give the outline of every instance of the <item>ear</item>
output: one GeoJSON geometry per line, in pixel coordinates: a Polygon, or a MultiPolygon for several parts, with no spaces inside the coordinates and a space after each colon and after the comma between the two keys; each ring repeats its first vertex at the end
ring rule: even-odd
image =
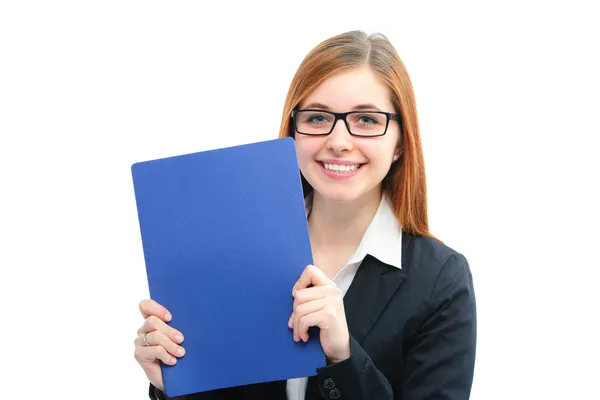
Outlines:
{"type": "Polygon", "coordinates": [[[399,141],[393,157],[393,162],[397,161],[403,153],[404,152],[404,148],[402,138],[399,138],[399,141]]]}

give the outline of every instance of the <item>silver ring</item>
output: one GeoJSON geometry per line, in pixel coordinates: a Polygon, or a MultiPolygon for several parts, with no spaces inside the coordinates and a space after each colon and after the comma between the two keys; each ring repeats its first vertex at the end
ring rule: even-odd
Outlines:
{"type": "Polygon", "coordinates": [[[152,345],[148,342],[147,337],[147,333],[144,333],[142,336],[143,341],[146,346],[150,346],[152,345]]]}

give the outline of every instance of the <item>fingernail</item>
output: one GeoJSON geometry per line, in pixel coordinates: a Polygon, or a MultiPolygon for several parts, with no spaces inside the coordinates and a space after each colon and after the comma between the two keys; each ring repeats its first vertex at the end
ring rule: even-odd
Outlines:
{"type": "Polygon", "coordinates": [[[165,315],[165,321],[167,321],[167,322],[171,320],[172,318],[172,316],[168,311],[165,315]]]}
{"type": "Polygon", "coordinates": [[[288,327],[291,328],[292,328],[292,317],[290,317],[288,323],[288,327]]]}
{"type": "Polygon", "coordinates": [[[183,340],[183,335],[179,333],[177,334],[176,334],[175,338],[177,342],[181,343],[183,340]]]}
{"type": "Polygon", "coordinates": [[[178,354],[179,356],[183,356],[185,353],[185,349],[181,347],[179,347],[178,350],[178,354]]]}
{"type": "Polygon", "coordinates": [[[175,357],[172,357],[170,361],[171,364],[176,364],[177,360],[175,357]]]}

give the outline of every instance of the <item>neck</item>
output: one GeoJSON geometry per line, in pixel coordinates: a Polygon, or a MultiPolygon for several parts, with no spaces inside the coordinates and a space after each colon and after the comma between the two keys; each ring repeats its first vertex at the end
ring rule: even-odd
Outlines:
{"type": "Polygon", "coordinates": [[[360,243],[379,206],[381,199],[381,191],[378,187],[355,201],[349,202],[329,201],[315,191],[313,195],[312,209],[308,221],[312,247],[318,249],[322,248],[335,249],[351,248],[355,249],[360,243]]]}

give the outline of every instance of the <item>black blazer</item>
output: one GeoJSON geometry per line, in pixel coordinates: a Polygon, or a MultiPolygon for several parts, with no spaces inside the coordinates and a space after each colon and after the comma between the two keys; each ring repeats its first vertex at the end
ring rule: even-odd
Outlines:
{"type": "MultiPolygon", "coordinates": [[[[318,369],[315,377],[309,378],[306,400],[331,399],[364,400],[369,399],[385,400],[390,399],[417,400],[434,399],[469,399],[474,370],[476,343],[476,302],[469,264],[463,255],[434,239],[403,233],[402,270],[388,265],[369,255],[365,258],[344,298],[345,310],[351,338],[351,357],[341,362],[318,369]]],[[[192,400],[269,399],[286,400],[286,380],[224,389],[178,397],[192,400]]],[[[150,398],[161,399],[163,394],[150,385],[150,398]]]]}

